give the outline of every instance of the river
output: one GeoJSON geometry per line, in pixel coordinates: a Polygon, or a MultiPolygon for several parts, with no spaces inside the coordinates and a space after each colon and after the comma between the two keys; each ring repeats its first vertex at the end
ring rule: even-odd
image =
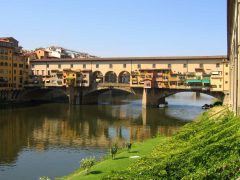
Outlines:
{"type": "Polygon", "coordinates": [[[93,156],[100,158],[107,154],[112,143],[117,141],[120,146],[129,140],[134,141],[141,141],[158,135],[158,134],[170,136],[178,130],[183,125],[191,121],[203,112],[201,106],[212,101],[211,97],[202,94],[199,98],[190,93],[180,93],[167,98],[170,107],[162,109],[154,108],[142,109],[140,99],[133,98],[129,96],[119,97],[111,97],[108,95],[103,96],[101,104],[97,105],[71,106],[67,104],[40,104],[22,105],[15,107],[8,108],[2,107],[0,110],[0,180],[13,180],[17,179],[26,180],[36,180],[43,176],[47,176],[51,178],[64,176],[79,168],[79,161],[83,158],[93,156]]]}

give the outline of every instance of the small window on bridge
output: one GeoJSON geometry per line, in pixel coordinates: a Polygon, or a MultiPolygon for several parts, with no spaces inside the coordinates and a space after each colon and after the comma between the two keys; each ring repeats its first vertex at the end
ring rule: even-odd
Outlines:
{"type": "Polygon", "coordinates": [[[152,68],[156,68],[156,64],[152,64],[152,68]]]}
{"type": "Polygon", "coordinates": [[[183,68],[187,68],[187,64],[183,64],[183,68]]]}
{"type": "Polygon", "coordinates": [[[111,64],[109,64],[109,68],[113,68],[113,65],[111,64]]]}
{"type": "Polygon", "coordinates": [[[141,68],[141,64],[138,64],[137,68],[138,67],[139,70],[141,68]]]}
{"type": "Polygon", "coordinates": [[[74,65],[72,64],[71,63],[70,68],[73,68],[74,65]]]}
{"type": "Polygon", "coordinates": [[[123,64],[123,68],[126,68],[126,64],[123,64]]]}
{"type": "Polygon", "coordinates": [[[216,65],[216,68],[219,68],[220,66],[220,64],[218,62],[216,65]]]}
{"type": "Polygon", "coordinates": [[[61,69],[61,64],[58,64],[58,68],[61,69]]]}
{"type": "Polygon", "coordinates": [[[203,68],[203,64],[199,64],[199,68],[203,68]]]}
{"type": "Polygon", "coordinates": [[[171,64],[168,64],[168,68],[171,68],[171,64]]]}
{"type": "Polygon", "coordinates": [[[85,69],[86,68],[86,64],[83,64],[83,68],[85,69]]]}
{"type": "Polygon", "coordinates": [[[47,64],[47,68],[49,68],[49,64],[47,64]]]}
{"type": "Polygon", "coordinates": [[[96,64],[96,68],[99,68],[99,64],[96,64]]]}

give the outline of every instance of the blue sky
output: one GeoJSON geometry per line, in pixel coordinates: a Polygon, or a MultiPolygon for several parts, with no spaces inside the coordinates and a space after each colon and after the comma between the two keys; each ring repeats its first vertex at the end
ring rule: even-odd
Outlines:
{"type": "Polygon", "coordinates": [[[38,1],[34,0],[10,0],[12,1],[1,1],[1,19],[0,36],[12,36],[19,40],[20,44],[26,49],[34,49],[38,47],[46,47],[50,45],[58,45],[67,48],[87,52],[99,56],[154,56],[209,55],[222,55],[226,54],[227,48],[226,6],[226,0],[131,0],[42,0],[38,1]]]}

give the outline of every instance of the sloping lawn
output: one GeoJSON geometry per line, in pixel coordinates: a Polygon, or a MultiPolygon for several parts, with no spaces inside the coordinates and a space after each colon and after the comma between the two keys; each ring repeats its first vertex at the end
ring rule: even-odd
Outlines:
{"type": "Polygon", "coordinates": [[[125,149],[121,150],[121,152],[117,154],[114,160],[109,156],[104,160],[96,163],[91,169],[89,174],[87,175],[86,176],[84,171],[80,169],[73,173],[68,176],[59,179],[74,180],[91,180],[100,179],[113,171],[122,170],[123,170],[127,169],[130,164],[134,163],[139,159],[137,158],[130,158],[130,156],[138,156],[142,157],[149,156],[151,153],[154,147],[158,145],[162,138],[158,136],[158,138],[151,139],[146,141],[142,143],[137,143],[133,144],[130,152],[128,154],[127,149],[125,149]]]}

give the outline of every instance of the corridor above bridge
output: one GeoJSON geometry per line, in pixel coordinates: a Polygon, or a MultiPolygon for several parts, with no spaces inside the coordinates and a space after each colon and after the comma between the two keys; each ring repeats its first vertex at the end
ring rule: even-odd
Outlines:
{"type": "Polygon", "coordinates": [[[90,86],[97,83],[119,83],[128,84],[132,87],[144,87],[144,83],[150,87],[179,89],[194,88],[204,88],[213,91],[229,91],[229,68],[226,56],[180,56],[178,57],[131,57],[99,58],[67,59],[40,59],[31,61],[32,74],[36,76],[41,76],[46,86],[63,86],[74,82],[74,86],[90,86]],[[81,76],[77,74],[83,74],[81,76]]]}

